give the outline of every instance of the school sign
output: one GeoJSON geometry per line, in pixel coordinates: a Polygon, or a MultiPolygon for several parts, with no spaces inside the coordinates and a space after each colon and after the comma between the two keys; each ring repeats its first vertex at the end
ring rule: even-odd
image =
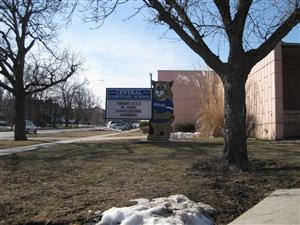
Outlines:
{"type": "Polygon", "coordinates": [[[152,92],[151,88],[106,88],[106,118],[109,119],[151,119],[152,115],[152,92]]]}

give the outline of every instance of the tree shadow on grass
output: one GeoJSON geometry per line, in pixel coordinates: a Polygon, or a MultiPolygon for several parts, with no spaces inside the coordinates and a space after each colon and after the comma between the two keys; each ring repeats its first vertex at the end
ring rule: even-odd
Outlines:
{"type": "Polygon", "coordinates": [[[105,142],[101,143],[86,143],[66,144],[55,147],[51,147],[49,150],[45,149],[35,150],[37,151],[11,155],[7,157],[11,162],[11,164],[17,164],[23,161],[30,161],[31,163],[39,161],[61,163],[66,160],[69,161],[102,161],[108,159],[115,159],[120,158],[121,160],[125,160],[133,162],[148,162],[168,160],[179,159],[186,159],[191,158],[194,156],[209,156],[210,154],[214,154],[219,151],[221,147],[221,143],[199,142],[172,142],[160,143],[138,142],[116,142],[112,143],[105,142]]]}
{"type": "MultiPolygon", "coordinates": [[[[261,159],[252,159],[251,162],[253,166],[253,170],[251,171],[246,172],[248,173],[265,175],[267,174],[271,174],[275,172],[286,171],[290,172],[295,171],[300,171],[300,166],[298,165],[289,165],[281,162],[277,162],[273,160],[261,159]]],[[[190,168],[188,168],[189,171],[195,174],[200,173],[204,171],[213,171],[217,173],[223,174],[230,173],[236,174],[235,170],[231,172],[227,170],[223,171],[221,166],[220,165],[221,160],[217,157],[213,156],[205,159],[201,160],[200,160],[192,164],[190,168]]]]}
{"type": "Polygon", "coordinates": [[[149,143],[145,142],[136,142],[137,148],[134,153],[139,154],[139,149],[144,149],[143,154],[140,154],[139,157],[129,157],[125,159],[133,162],[153,162],[173,160],[190,160],[196,157],[203,157],[205,158],[219,153],[221,146],[219,143],[210,143],[188,142],[157,142],[158,143],[153,142],[149,143]]]}
{"type": "Polygon", "coordinates": [[[255,159],[257,160],[253,160],[252,163],[254,167],[254,171],[257,172],[266,172],[287,171],[300,171],[300,166],[298,165],[289,165],[281,163],[279,163],[273,160],[261,160],[255,159]]]}
{"type": "Polygon", "coordinates": [[[64,161],[99,161],[115,159],[125,160],[127,161],[139,163],[150,162],[150,163],[169,160],[189,160],[194,158],[192,157],[202,157],[206,158],[216,154],[220,154],[222,146],[222,143],[210,142],[199,142],[188,141],[184,142],[137,142],[113,142],[91,143],[87,143],[65,144],[51,147],[49,149],[42,148],[34,151],[6,156],[10,166],[13,166],[27,161],[31,163],[45,162],[59,164],[64,163],[64,161]]]}
{"type": "Polygon", "coordinates": [[[160,147],[170,147],[175,146],[173,147],[180,146],[191,146],[189,145],[196,146],[208,147],[217,146],[222,146],[222,144],[221,142],[205,141],[175,141],[157,142],[140,141],[136,141],[132,143],[134,143],[142,145],[152,145],[160,147]]]}
{"type": "Polygon", "coordinates": [[[300,171],[300,166],[280,166],[276,168],[261,168],[257,170],[259,171],[294,171],[292,170],[296,171],[300,171]]]}

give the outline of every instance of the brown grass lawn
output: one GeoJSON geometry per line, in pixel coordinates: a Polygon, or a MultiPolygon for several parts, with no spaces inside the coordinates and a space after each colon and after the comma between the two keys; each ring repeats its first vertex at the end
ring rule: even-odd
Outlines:
{"type": "Polygon", "coordinates": [[[47,137],[48,138],[77,138],[93,136],[108,134],[113,133],[113,131],[94,131],[90,130],[84,131],[78,131],[74,130],[72,131],[68,131],[56,133],[40,134],[28,134],[28,137],[31,138],[47,137]]]}
{"type": "Polygon", "coordinates": [[[83,224],[98,210],[102,211],[114,206],[127,206],[130,199],[143,197],[148,198],[167,196],[178,193],[183,194],[195,201],[201,201],[214,207],[217,211],[215,218],[217,224],[226,224],[261,200],[272,191],[282,188],[300,188],[300,144],[291,142],[249,141],[249,153],[256,170],[251,172],[221,172],[216,165],[222,153],[222,144],[220,140],[203,140],[195,142],[172,142],[168,143],[122,142],[83,143],[59,145],[46,149],[0,157],[0,225],[17,225],[26,224],[37,225],[50,224],[54,225],[63,224],[83,224]]]}
{"type": "Polygon", "coordinates": [[[0,149],[12,148],[17,147],[31,145],[56,141],[64,139],[75,138],[80,138],[93,136],[104,135],[114,133],[118,136],[122,137],[143,135],[141,131],[137,130],[129,133],[124,133],[120,132],[120,133],[112,131],[69,131],[56,133],[42,134],[29,134],[27,135],[28,139],[27,141],[16,141],[9,139],[0,139],[0,149]]]}
{"type": "Polygon", "coordinates": [[[35,140],[19,141],[15,141],[7,139],[0,139],[0,149],[12,148],[24,146],[39,144],[43,143],[47,143],[50,141],[48,140],[35,140]]]}
{"type": "Polygon", "coordinates": [[[142,131],[138,130],[133,130],[127,133],[127,132],[106,131],[98,131],[89,130],[85,131],[69,131],[57,133],[43,134],[29,134],[28,137],[31,138],[47,137],[50,138],[75,138],[88,137],[93,136],[110,134],[114,133],[117,136],[132,136],[143,135],[142,131]]]}
{"type": "Polygon", "coordinates": [[[91,136],[102,135],[112,133],[109,131],[69,131],[65,132],[56,133],[42,134],[27,134],[28,141],[15,141],[11,139],[0,139],[0,149],[13,148],[22,146],[35,145],[33,144],[47,143],[63,139],[72,138],[76,138],[87,137],[91,136]]]}

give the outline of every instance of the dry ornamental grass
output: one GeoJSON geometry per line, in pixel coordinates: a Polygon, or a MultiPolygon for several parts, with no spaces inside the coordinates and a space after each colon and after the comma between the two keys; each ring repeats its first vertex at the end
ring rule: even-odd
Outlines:
{"type": "Polygon", "coordinates": [[[197,129],[201,135],[209,137],[218,137],[223,136],[224,122],[224,95],[223,86],[220,78],[211,71],[207,71],[203,78],[199,88],[201,107],[196,124],[197,129]]]}

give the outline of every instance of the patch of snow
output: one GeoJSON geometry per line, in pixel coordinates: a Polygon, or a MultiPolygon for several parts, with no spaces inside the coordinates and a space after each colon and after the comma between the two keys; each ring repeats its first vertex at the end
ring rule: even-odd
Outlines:
{"type": "Polygon", "coordinates": [[[192,133],[188,132],[173,132],[175,133],[171,133],[170,138],[171,139],[175,140],[188,139],[192,139],[197,137],[201,135],[200,134],[199,132],[192,133]]]}
{"type": "Polygon", "coordinates": [[[131,201],[137,202],[137,204],[129,207],[119,208],[112,208],[106,211],[101,214],[102,218],[96,225],[214,225],[214,221],[208,216],[213,213],[214,209],[210,206],[200,202],[198,203],[192,201],[183,195],[174,195],[164,198],[156,198],[151,201],[147,199],[136,199],[131,201]]]}

